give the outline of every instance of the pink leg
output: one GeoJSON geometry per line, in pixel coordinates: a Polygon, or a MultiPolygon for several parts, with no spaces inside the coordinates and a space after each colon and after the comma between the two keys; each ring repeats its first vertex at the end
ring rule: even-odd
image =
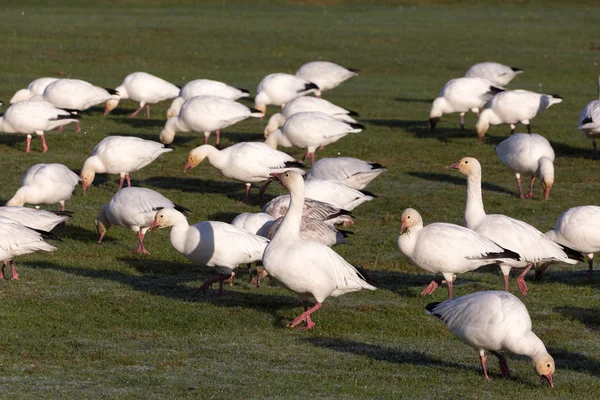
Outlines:
{"type": "Polygon", "coordinates": [[[511,376],[510,370],[508,366],[506,358],[498,352],[492,351],[491,353],[498,358],[500,369],[502,376],[506,378],[510,378],[511,376]]]}
{"type": "Polygon", "coordinates": [[[60,211],[65,211],[64,201],[59,204],[61,204],[60,211]]]}
{"type": "Polygon", "coordinates": [[[27,153],[30,152],[31,139],[31,135],[27,135],[26,150],[27,153]]]}
{"type": "Polygon", "coordinates": [[[229,286],[233,286],[234,276],[235,278],[235,274],[233,271],[232,274],[231,274],[229,279],[228,280],[227,279],[229,286]]]}
{"type": "Polygon", "coordinates": [[[136,253],[141,254],[150,254],[145,248],[143,244],[143,242],[145,234],[141,233],[141,231],[138,231],[137,236],[138,234],[138,246],[136,250],[136,253]]]}
{"type": "Polygon", "coordinates": [[[125,176],[126,182],[127,180],[128,187],[132,187],[131,186],[130,176],[128,172],[125,176]]]}
{"type": "Polygon", "coordinates": [[[464,113],[460,113],[460,129],[463,130],[464,130],[464,121],[465,113],[463,112],[464,113]]]}
{"type": "MultiPolygon", "coordinates": [[[[313,307],[305,311],[301,314],[295,319],[286,326],[291,327],[295,327],[302,322],[306,320],[307,324],[306,329],[312,329],[315,325],[310,318],[311,314],[316,311],[322,306],[322,302],[317,302],[313,307]]],[[[305,306],[306,308],[306,303],[305,306]]]]}
{"type": "Polygon", "coordinates": [[[40,136],[42,141],[43,149],[43,151],[44,153],[48,151],[48,147],[46,143],[45,136],[46,135],[42,134],[40,136]]]}
{"type": "Polygon", "coordinates": [[[216,131],[216,146],[218,146],[220,142],[220,131],[218,128],[216,131]]]}
{"type": "Polygon", "coordinates": [[[486,363],[487,359],[486,359],[485,355],[480,355],[480,359],[483,370],[484,376],[487,381],[491,381],[487,373],[486,367],[486,363]]]}
{"type": "Polygon", "coordinates": [[[269,179],[260,189],[260,199],[261,201],[264,200],[264,194],[268,186],[272,181],[269,179]]]}
{"type": "Polygon", "coordinates": [[[121,176],[119,185],[118,190],[119,190],[123,187],[124,179],[124,177],[122,177],[121,176]]]}
{"type": "Polygon", "coordinates": [[[247,182],[246,187],[245,200],[245,204],[249,204],[249,193],[251,188],[251,184],[247,182]]]}
{"type": "Polygon", "coordinates": [[[453,283],[450,281],[451,282],[447,282],[448,288],[448,299],[451,299],[452,297],[452,287],[453,283]]]}
{"type": "Polygon", "coordinates": [[[524,279],[524,278],[534,263],[530,263],[525,269],[523,273],[516,278],[517,283],[521,292],[523,296],[526,296],[528,290],[527,285],[524,279]]]}
{"type": "Polygon", "coordinates": [[[61,125],[55,130],[58,132],[62,132],[64,126],[62,125],[61,125]]]}
{"type": "Polygon", "coordinates": [[[146,110],[147,118],[150,118],[150,104],[146,104],[146,110]]]}
{"type": "Polygon", "coordinates": [[[522,199],[526,198],[525,197],[522,190],[521,181],[520,176],[518,179],[517,177],[517,182],[519,190],[519,197],[522,199]]]}
{"type": "Polygon", "coordinates": [[[528,198],[533,198],[533,189],[535,178],[535,176],[532,176],[531,178],[530,189],[529,193],[524,197],[528,198]]]}
{"type": "Polygon", "coordinates": [[[509,275],[507,274],[508,275],[504,275],[504,291],[509,292],[509,275]]]}
{"type": "Polygon", "coordinates": [[[310,165],[314,165],[315,163],[315,157],[314,153],[311,153],[310,155],[312,164],[310,165]]]}
{"type": "Polygon", "coordinates": [[[212,278],[206,281],[203,285],[198,288],[197,287],[196,293],[203,291],[206,291],[213,283],[218,282],[219,282],[219,296],[222,296],[224,292],[223,291],[223,281],[229,279],[231,275],[231,274],[218,273],[220,275],[216,278],[212,278]]]}
{"type": "Polygon", "coordinates": [[[129,116],[131,117],[135,117],[143,108],[143,107],[141,104],[140,107],[129,116]]]}
{"type": "Polygon", "coordinates": [[[19,280],[19,276],[16,271],[14,260],[11,260],[11,266],[12,280],[19,280]]]}
{"type": "Polygon", "coordinates": [[[76,121],[76,131],[74,132],[80,132],[81,130],[81,126],[80,121],[76,121]]]}
{"type": "Polygon", "coordinates": [[[437,289],[439,285],[438,284],[435,280],[432,280],[431,282],[421,293],[422,296],[431,294],[437,289]]]}

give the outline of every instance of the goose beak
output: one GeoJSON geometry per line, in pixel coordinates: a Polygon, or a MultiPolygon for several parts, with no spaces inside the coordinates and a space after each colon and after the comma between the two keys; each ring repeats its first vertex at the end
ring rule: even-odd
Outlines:
{"type": "Polygon", "coordinates": [[[407,229],[406,223],[404,220],[401,225],[400,231],[400,235],[404,235],[402,234],[406,233],[407,229]]]}
{"type": "Polygon", "coordinates": [[[152,224],[150,228],[149,227],[149,231],[151,231],[157,227],[158,225],[158,223],[156,219],[155,219],[152,224]]]}
{"type": "Polygon", "coordinates": [[[184,169],[184,173],[185,173],[192,168],[193,168],[193,166],[186,162],[184,169]]]}
{"type": "Polygon", "coordinates": [[[541,378],[542,382],[543,382],[545,378],[553,389],[554,387],[552,379],[552,373],[547,373],[549,374],[541,375],[541,378]]]}
{"type": "Polygon", "coordinates": [[[270,180],[277,182],[280,182],[281,173],[271,173],[270,176],[270,180]]]}
{"type": "Polygon", "coordinates": [[[460,162],[456,162],[458,163],[455,163],[446,167],[445,169],[447,170],[454,169],[458,170],[460,165],[460,162]]]}
{"type": "Polygon", "coordinates": [[[87,190],[89,186],[90,185],[83,184],[82,187],[83,185],[83,191],[85,197],[87,190]]]}

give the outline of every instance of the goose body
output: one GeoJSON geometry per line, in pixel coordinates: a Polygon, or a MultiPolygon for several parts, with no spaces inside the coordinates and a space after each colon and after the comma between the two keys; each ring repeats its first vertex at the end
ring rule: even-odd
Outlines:
{"type": "Polygon", "coordinates": [[[472,77],[456,78],[448,81],[440,92],[439,96],[433,101],[428,120],[432,131],[441,118],[443,114],[454,113],[460,113],[461,129],[464,129],[464,116],[467,111],[471,111],[477,114],[493,96],[505,90],[504,88],[497,86],[490,81],[486,79],[472,77]]]}
{"type": "Polygon", "coordinates": [[[504,349],[512,353],[529,357],[532,361],[538,376],[547,380],[552,387],[552,377],[555,371],[555,364],[553,359],[548,353],[542,341],[532,331],[532,323],[528,312],[524,304],[512,294],[500,291],[481,291],[464,296],[447,300],[441,303],[431,303],[426,306],[426,310],[443,321],[451,332],[461,340],[478,351],[485,378],[491,380],[487,375],[485,351],[489,351],[499,359],[501,373],[505,377],[510,378],[510,371],[505,357],[498,352],[504,349]]]}
{"type": "Polygon", "coordinates": [[[0,217],[5,217],[16,221],[27,227],[45,231],[50,231],[56,227],[57,225],[66,221],[71,217],[72,213],[67,211],[63,212],[53,212],[32,208],[17,206],[5,206],[0,208],[0,217]]]}
{"type": "Polygon", "coordinates": [[[303,181],[302,176],[291,170],[280,175],[281,182],[290,192],[290,205],[281,225],[264,251],[263,264],[267,272],[285,287],[297,294],[304,304],[305,311],[287,326],[294,327],[306,320],[308,330],[315,326],[311,319],[311,314],[320,308],[324,300],[330,296],[336,297],[343,294],[364,289],[375,290],[373,286],[367,283],[356,269],[328,247],[317,242],[304,240],[300,237],[300,230],[304,199],[303,181]],[[311,309],[308,302],[311,298],[315,299],[316,303],[311,309]]]}
{"type": "Polygon", "coordinates": [[[297,97],[312,93],[320,89],[316,84],[305,79],[297,76],[284,73],[273,73],[263,78],[257,88],[257,94],[255,98],[255,108],[263,113],[266,113],[266,105],[274,105],[284,107],[286,103],[297,97]]]}
{"type": "Polygon", "coordinates": [[[336,158],[324,158],[317,161],[311,168],[307,176],[307,180],[316,179],[331,180],[340,182],[351,188],[358,190],[364,189],[369,183],[382,173],[388,170],[379,163],[369,162],[350,157],[338,157],[336,158]]]}
{"type": "Polygon", "coordinates": [[[77,79],[59,79],[49,84],[45,89],[42,95],[42,99],[53,104],[57,107],[72,110],[82,111],[101,103],[107,103],[107,109],[118,100],[117,96],[113,90],[108,90],[85,81],[77,79]]]}
{"type": "Polygon", "coordinates": [[[50,84],[58,80],[58,78],[48,77],[43,77],[34,80],[30,83],[26,89],[21,89],[16,92],[10,100],[10,104],[22,101],[30,100],[32,97],[39,96],[43,95],[45,88],[50,84]]]}
{"type": "MultiPolygon", "coordinates": [[[[503,248],[487,238],[468,228],[448,223],[433,223],[423,227],[423,219],[415,209],[408,208],[401,214],[401,227],[397,242],[399,250],[409,259],[412,264],[426,271],[443,275],[448,286],[448,298],[452,298],[452,290],[453,282],[457,274],[468,272],[485,265],[496,263],[506,259],[519,260],[518,254],[503,248]]],[[[430,294],[439,286],[434,279],[421,295],[430,294]]]]}
{"type": "Polygon", "coordinates": [[[148,119],[150,116],[150,104],[155,104],[162,101],[175,98],[179,96],[180,88],[173,84],[163,79],[145,72],[134,72],[125,77],[121,85],[115,89],[118,95],[119,99],[129,99],[139,103],[139,108],[131,114],[131,118],[135,116],[146,106],[146,112],[148,119]]]}
{"type": "Polygon", "coordinates": [[[522,69],[501,64],[494,62],[483,62],[471,66],[467,71],[465,75],[467,77],[474,77],[486,79],[501,87],[506,85],[519,74],[524,72],[522,69]]]}
{"type": "Polygon", "coordinates": [[[276,219],[270,215],[266,213],[262,212],[258,213],[254,213],[244,212],[235,217],[230,224],[245,231],[251,233],[264,237],[267,237],[267,231],[272,225],[276,219]]]}
{"type": "Polygon", "coordinates": [[[21,186],[12,198],[7,201],[6,206],[22,206],[27,203],[32,205],[45,204],[51,204],[60,203],[62,212],[64,209],[65,201],[70,200],[75,187],[80,180],[78,176],[67,167],[61,164],[53,163],[55,164],[37,164],[29,168],[22,180],[21,186]]]}
{"type": "Polygon", "coordinates": [[[536,177],[541,178],[545,199],[548,200],[550,191],[554,182],[554,165],[555,153],[551,146],[549,141],[542,136],[535,134],[526,134],[518,133],[510,136],[495,147],[495,152],[503,163],[506,166],[514,173],[516,177],[521,198],[533,198],[533,184],[536,177]],[[530,190],[528,195],[524,195],[521,186],[521,174],[531,176],[531,181],[530,190]]]}
{"type": "Polygon", "coordinates": [[[106,231],[113,225],[119,226],[130,229],[137,233],[138,241],[137,253],[150,254],[144,246],[143,241],[146,233],[153,223],[157,210],[167,208],[173,208],[182,212],[190,210],[182,206],[177,205],[161,194],[151,189],[136,187],[127,187],[122,189],[115,193],[109,202],[103,205],[96,218],[95,224],[99,237],[98,243],[100,243],[105,235],[106,231]]]}
{"type": "Polygon", "coordinates": [[[357,70],[346,68],[334,63],[325,61],[313,61],[303,65],[297,70],[296,75],[316,84],[320,88],[315,93],[316,96],[320,97],[323,92],[333,89],[352,77],[357,75],[357,70]]]}
{"type": "MultiPolygon", "coordinates": [[[[331,225],[343,224],[345,226],[352,225],[354,222],[350,211],[337,207],[332,204],[308,198],[305,198],[303,206],[303,217],[313,218],[331,225]]],[[[271,200],[263,207],[262,212],[270,215],[276,219],[285,215],[289,207],[290,201],[289,195],[281,195],[271,200]]]]}
{"type": "Polygon", "coordinates": [[[556,95],[547,95],[519,89],[520,90],[510,90],[499,93],[493,97],[489,104],[489,107],[482,111],[476,124],[477,135],[480,141],[482,141],[489,128],[490,125],[509,124],[511,128],[511,134],[513,134],[517,123],[521,123],[527,127],[529,133],[531,133],[530,120],[546,109],[553,105],[562,102],[562,98],[556,95]]]}
{"type": "Polygon", "coordinates": [[[362,203],[373,200],[376,196],[371,193],[364,191],[360,191],[349,187],[342,183],[335,181],[319,179],[311,179],[305,183],[305,196],[311,199],[329,203],[339,208],[351,211],[362,203]]]}
{"type": "Polygon", "coordinates": [[[168,144],[172,142],[176,132],[204,132],[204,143],[207,145],[210,132],[216,131],[217,136],[216,144],[218,145],[220,140],[220,130],[246,119],[250,117],[260,118],[265,115],[260,112],[254,110],[232,100],[220,97],[212,96],[199,96],[191,98],[183,103],[178,115],[168,119],[160,135],[160,139],[161,143],[168,144]]]}
{"type": "MultiPolygon", "coordinates": [[[[594,159],[598,159],[598,153],[596,140],[600,135],[600,100],[595,100],[588,103],[581,111],[579,120],[578,127],[588,139],[592,140],[593,148],[593,155],[594,159]]],[[[598,85],[599,97],[600,95],[600,76],[598,79],[598,85]]]]}
{"type": "Polygon", "coordinates": [[[136,171],[146,166],[163,154],[172,151],[172,148],[167,148],[162,144],[152,141],[130,136],[108,136],[98,143],[94,149],[91,156],[84,163],[81,173],[81,178],[83,185],[84,193],[92,183],[96,173],[120,174],[120,181],[119,190],[123,185],[124,179],[126,178],[130,187],[130,172],[136,171]]]}

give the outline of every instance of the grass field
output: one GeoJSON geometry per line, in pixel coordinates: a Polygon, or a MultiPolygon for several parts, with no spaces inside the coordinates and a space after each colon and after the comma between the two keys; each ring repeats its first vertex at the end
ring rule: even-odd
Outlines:
{"type": "MultiPolygon", "coordinates": [[[[117,87],[128,73],[145,70],[180,85],[195,78],[211,78],[249,89],[253,95],[260,79],[271,72],[293,72],[306,61],[324,59],[361,70],[360,75],[325,95],[325,99],[359,112],[367,130],[329,146],[316,157],[346,155],[378,162],[390,170],[367,188],[380,197],[357,208],[352,245],[335,248],[351,263],[364,266],[378,283],[379,291],[355,293],[327,301],[314,317],[317,329],[299,333],[284,326],[302,310],[295,295],[268,282],[258,289],[247,283],[244,271],[221,299],[214,290],[200,296],[194,290],[215,271],[194,265],[169,246],[167,229],[147,236],[148,257],[135,255],[136,234],[114,226],[101,245],[96,244],[95,215],[117,190],[118,177],[99,175],[85,198],[79,186],[67,207],[76,214],[60,232],[65,237],[53,254],[35,254],[16,259],[21,281],[0,281],[0,398],[487,398],[597,398],[600,391],[600,275],[589,281],[585,264],[552,267],[540,283],[529,281],[530,292],[524,300],[536,331],[556,360],[555,389],[541,385],[525,357],[509,356],[514,379],[501,379],[495,359],[490,362],[491,383],[484,381],[476,352],[451,335],[440,321],[424,313],[425,304],[446,299],[445,288],[424,299],[419,293],[433,277],[408,264],[395,246],[400,214],[405,207],[418,208],[426,223],[442,221],[462,224],[466,189],[465,177],[443,168],[469,154],[482,161],[485,210],[522,219],[544,231],[551,228],[561,211],[576,205],[598,204],[600,161],[591,160],[591,145],[576,128],[580,109],[598,96],[596,81],[600,71],[599,6],[594,2],[506,2],[457,2],[451,6],[432,1],[363,3],[338,1],[224,2],[206,3],[134,0],[121,2],[9,2],[0,9],[2,53],[0,96],[6,104],[14,92],[40,76],[78,77],[105,87],[117,87]],[[447,80],[463,75],[469,65],[489,59],[525,69],[508,87],[563,95],[564,101],[532,120],[533,131],[549,138],[556,152],[556,183],[547,203],[537,184],[534,201],[518,200],[514,176],[497,160],[492,147],[509,135],[507,126],[492,126],[482,145],[476,139],[473,114],[467,116],[467,131],[459,131],[458,115],[445,115],[432,133],[427,121],[431,102],[447,80]]],[[[25,137],[0,133],[1,202],[14,194],[24,173],[32,164],[59,162],[78,172],[96,144],[105,136],[119,134],[158,140],[169,103],[151,106],[152,119],[127,117],[138,105],[125,101],[106,119],[98,106],[82,117],[82,133],[74,133],[74,126],[48,134],[49,153],[41,153],[41,142],[34,138],[31,154],[24,154],[25,137]]],[[[252,191],[254,205],[243,205],[244,184],[226,180],[206,162],[183,175],[186,152],[202,143],[201,134],[177,134],[174,150],[132,176],[134,185],[152,188],[193,210],[189,221],[230,220],[240,212],[261,210],[256,188],[252,191]]],[[[502,278],[496,267],[458,276],[454,295],[502,288],[502,278]]],[[[224,131],[223,145],[262,139],[263,122],[248,119],[224,131]]],[[[268,199],[283,193],[282,187],[270,186],[268,199]]],[[[286,149],[298,158],[304,150],[286,149]]]]}

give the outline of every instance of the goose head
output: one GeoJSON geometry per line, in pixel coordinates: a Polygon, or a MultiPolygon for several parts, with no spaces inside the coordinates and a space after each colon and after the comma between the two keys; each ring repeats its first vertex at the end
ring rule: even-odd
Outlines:
{"type": "Polygon", "coordinates": [[[469,176],[474,175],[478,173],[481,174],[481,166],[478,160],[472,157],[464,157],[458,162],[445,168],[448,169],[453,169],[457,170],[464,175],[469,176]]]}
{"type": "Polygon", "coordinates": [[[539,172],[540,178],[542,182],[543,191],[545,200],[549,200],[549,194],[554,182],[554,167],[553,163],[551,159],[547,157],[542,157],[539,162],[539,172]]]}
{"type": "Polygon", "coordinates": [[[173,208],[162,208],[158,210],[152,224],[150,230],[157,228],[163,228],[172,226],[178,224],[182,219],[187,222],[185,215],[178,211],[173,208]]]}
{"type": "Polygon", "coordinates": [[[217,150],[213,146],[209,145],[203,145],[194,149],[189,152],[187,157],[186,162],[184,169],[184,173],[200,164],[205,158],[207,158],[211,150],[217,150]]]}
{"type": "Polygon", "coordinates": [[[411,233],[411,228],[415,228],[422,227],[423,223],[421,215],[413,208],[406,208],[401,215],[401,226],[399,234],[402,235],[406,233],[411,233]]]}
{"type": "Polygon", "coordinates": [[[91,156],[84,164],[80,176],[83,188],[84,196],[87,190],[92,184],[94,180],[95,176],[95,170],[92,165],[92,161],[89,161],[93,158],[91,156]]]}
{"type": "Polygon", "coordinates": [[[106,116],[113,110],[118,106],[119,102],[119,98],[116,96],[114,96],[114,97],[107,101],[105,105],[104,117],[105,116],[106,116]]]}
{"type": "Polygon", "coordinates": [[[544,353],[533,358],[534,368],[542,381],[547,380],[551,387],[555,387],[553,385],[552,377],[555,371],[555,363],[553,358],[548,353],[544,353]]]}
{"type": "Polygon", "coordinates": [[[111,224],[106,215],[106,211],[108,204],[105,204],[101,209],[95,220],[95,225],[97,232],[99,236],[98,243],[102,243],[101,242],[104,236],[107,231],[111,226],[111,224]]]}
{"type": "Polygon", "coordinates": [[[301,174],[297,172],[289,170],[283,173],[278,174],[274,173],[270,175],[273,179],[277,181],[283,186],[290,191],[292,195],[296,194],[300,194],[301,191],[304,196],[304,180],[301,174]]]}

